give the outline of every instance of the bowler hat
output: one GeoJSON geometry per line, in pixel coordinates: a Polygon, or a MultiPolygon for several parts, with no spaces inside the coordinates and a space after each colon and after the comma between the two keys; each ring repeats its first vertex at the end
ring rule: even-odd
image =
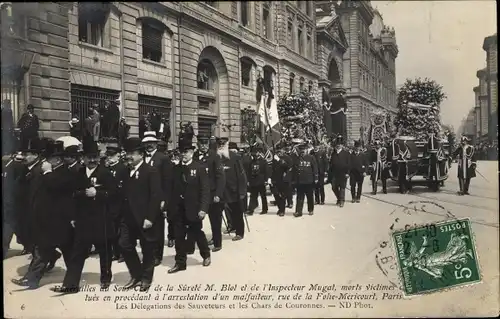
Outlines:
{"type": "Polygon", "coordinates": [[[106,150],[105,155],[110,156],[116,155],[117,154],[121,152],[121,147],[120,147],[116,145],[108,145],[107,147],[106,145],[106,150]]]}
{"type": "Polygon", "coordinates": [[[131,152],[139,150],[141,151],[144,149],[144,145],[142,143],[141,139],[137,137],[131,137],[127,139],[124,144],[124,148],[125,152],[131,152]]]}
{"type": "Polygon", "coordinates": [[[194,150],[195,148],[195,147],[192,143],[184,142],[184,141],[180,143],[178,149],[179,147],[179,151],[182,152],[189,150],[194,150]]]}
{"type": "Polygon", "coordinates": [[[64,151],[64,156],[72,157],[76,157],[77,156],[81,153],[80,148],[78,145],[70,145],[72,146],[68,146],[64,151]]]}
{"type": "Polygon", "coordinates": [[[206,135],[201,135],[197,136],[197,141],[200,143],[208,143],[210,139],[210,137],[206,135]]]}
{"type": "Polygon", "coordinates": [[[344,143],[342,135],[338,135],[335,140],[335,144],[338,145],[343,145],[344,143]]]}

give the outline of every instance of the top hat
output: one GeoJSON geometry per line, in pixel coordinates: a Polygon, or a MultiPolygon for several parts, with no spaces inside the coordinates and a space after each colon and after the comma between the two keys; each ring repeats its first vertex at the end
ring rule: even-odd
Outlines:
{"type": "Polygon", "coordinates": [[[137,150],[141,151],[144,149],[144,145],[142,143],[141,139],[137,137],[131,137],[127,139],[124,144],[124,148],[125,152],[130,152],[137,151],[137,150]]]}
{"type": "Polygon", "coordinates": [[[152,142],[157,142],[159,141],[156,136],[156,132],[154,131],[146,131],[144,134],[144,136],[141,142],[143,143],[152,142]]]}
{"type": "Polygon", "coordinates": [[[193,144],[186,141],[181,141],[181,143],[179,143],[179,147],[178,148],[180,152],[183,152],[189,150],[194,150],[195,148],[195,146],[193,144]]]}
{"type": "Polygon", "coordinates": [[[70,157],[75,157],[79,155],[81,153],[80,148],[78,145],[72,145],[70,146],[69,146],[65,149],[64,150],[63,155],[70,157]]]}
{"type": "Polygon", "coordinates": [[[89,156],[98,156],[100,152],[98,147],[98,143],[91,139],[85,139],[82,144],[83,144],[83,154],[89,156]]]}
{"type": "Polygon", "coordinates": [[[208,143],[210,139],[210,137],[206,135],[198,135],[197,137],[197,141],[200,143],[208,143]]]}
{"type": "Polygon", "coordinates": [[[43,150],[41,140],[38,138],[33,138],[35,139],[30,139],[26,142],[28,143],[22,143],[25,144],[21,146],[20,151],[22,152],[39,153],[43,150]]]}
{"type": "Polygon", "coordinates": [[[360,141],[356,141],[358,140],[354,141],[354,147],[360,147],[361,145],[360,141]]]}

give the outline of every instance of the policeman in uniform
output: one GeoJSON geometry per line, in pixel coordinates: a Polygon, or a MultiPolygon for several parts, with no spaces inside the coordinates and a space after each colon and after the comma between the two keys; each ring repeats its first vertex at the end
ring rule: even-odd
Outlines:
{"type": "Polygon", "coordinates": [[[352,203],[360,203],[360,199],[362,192],[362,188],[367,169],[369,166],[368,160],[365,153],[361,151],[361,143],[358,141],[354,141],[354,149],[350,156],[350,183],[351,191],[352,203]]]}
{"type": "Polygon", "coordinates": [[[375,149],[372,149],[370,155],[370,161],[372,166],[371,170],[372,170],[371,178],[372,184],[372,194],[375,195],[377,194],[377,183],[380,178],[382,181],[382,185],[383,193],[387,195],[387,172],[386,168],[387,154],[387,149],[381,145],[381,143],[378,139],[374,143],[375,149]]]}
{"type": "Polygon", "coordinates": [[[451,156],[458,159],[458,169],[457,176],[459,180],[459,185],[460,189],[458,193],[460,195],[469,195],[470,179],[476,177],[476,155],[473,146],[469,144],[469,140],[466,136],[462,136],[461,140],[461,144],[455,151],[451,156]]]}
{"type": "Polygon", "coordinates": [[[250,164],[249,162],[247,170],[246,168],[248,179],[248,183],[250,194],[250,201],[248,207],[247,215],[253,215],[254,210],[258,205],[257,199],[260,195],[262,205],[262,209],[261,214],[267,214],[268,210],[266,183],[270,176],[267,162],[263,156],[263,150],[260,146],[256,145],[252,151],[250,164]]]}
{"type": "Polygon", "coordinates": [[[343,207],[345,202],[345,190],[350,169],[350,155],[344,148],[343,137],[339,135],[336,139],[335,149],[332,154],[330,159],[329,172],[329,181],[331,182],[333,191],[337,199],[337,204],[339,207],[343,207]]]}
{"type": "Polygon", "coordinates": [[[295,217],[301,217],[303,209],[304,201],[305,197],[307,197],[308,214],[313,216],[314,210],[314,189],[315,185],[318,181],[318,168],[316,160],[308,151],[309,147],[305,142],[299,146],[300,154],[295,159],[293,169],[294,183],[297,187],[296,210],[294,214],[295,217]]]}
{"type": "MultiPolygon", "coordinates": [[[[212,233],[212,240],[209,241],[209,245],[213,245],[215,247],[211,251],[216,252],[222,249],[222,232],[221,228],[222,224],[222,212],[224,208],[223,195],[225,184],[225,176],[220,157],[215,150],[210,148],[210,141],[208,136],[200,136],[197,138],[198,144],[198,149],[195,151],[193,159],[201,164],[207,170],[210,188],[210,205],[208,210],[208,214],[210,221],[212,233]]],[[[188,232],[188,254],[194,253],[194,242],[188,232]]]]}
{"type": "MultiPolygon", "coordinates": [[[[160,215],[158,219],[158,223],[159,227],[162,227],[164,234],[165,228],[165,222],[164,218],[168,200],[168,195],[170,190],[172,167],[171,163],[165,154],[158,151],[157,148],[158,140],[154,131],[149,131],[144,134],[142,141],[145,147],[145,152],[144,159],[145,163],[155,168],[159,172],[163,193],[163,198],[160,205],[160,215]],[[162,222],[159,222],[161,218],[162,222]]],[[[156,266],[160,265],[163,258],[165,240],[163,235],[158,241],[156,248],[155,261],[156,266]]],[[[168,228],[169,232],[167,236],[168,240],[167,244],[169,248],[174,246],[173,233],[171,235],[172,227],[168,228]]]]}
{"type": "Polygon", "coordinates": [[[328,160],[324,151],[317,146],[313,150],[313,154],[315,158],[318,165],[318,181],[315,188],[315,204],[324,205],[325,199],[325,193],[324,189],[325,175],[327,170],[328,164],[328,160]]]}
{"type": "Polygon", "coordinates": [[[128,178],[128,170],[125,164],[120,159],[121,147],[116,143],[107,145],[105,154],[106,156],[106,166],[113,177],[114,185],[116,192],[110,196],[108,203],[110,215],[113,217],[116,233],[113,243],[113,256],[112,260],[116,260],[119,263],[123,262],[124,260],[120,253],[119,240],[119,231],[121,219],[122,218],[121,214],[124,202],[123,184],[125,179],[128,178]]]}
{"type": "Polygon", "coordinates": [[[277,215],[281,217],[285,215],[286,200],[287,196],[287,191],[289,191],[289,183],[286,178],[291,175],[291,171],[293,167],[293,163],[290,157],[285,154],[284,150],[280,149],[273,157],[271,177],[271,183],[276,202],[278,209],[277,215]]]}
{"type": "Polygon", "coordinates": [[[182,161],[174,167],[173,174],[173,185],[172,192],[169,203],[169,209],[172,213],[172,217],[175,227],[176,242],[175,247],[176,251],[175,264],[172,268],[168,270],[168,273],[175,273],[186,269],[187,251],[186,235],[189,235],[198,245],[203,261],[203,266],[209,266],[211,262],[210,251],[205,233],[202,231],[203,221],[209,208],[210,202],[210,185],[206,166],[197,161],[193,160],[194,150],[194,146],[183,141],[179,147],[179,149],[182,154],[182,161]]]}

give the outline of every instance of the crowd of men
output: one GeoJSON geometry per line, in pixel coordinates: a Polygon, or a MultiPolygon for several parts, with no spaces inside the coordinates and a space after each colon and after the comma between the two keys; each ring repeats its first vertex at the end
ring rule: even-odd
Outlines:
{"type": "MultiPolygon", "coordinates": [[[[279,217],[285,216],[285,209],[293,207],[293,196],[296,192],[295,217],[302,217],[306,198],[308,215],[313,215],[315,206],[325,204],[325,184],[331,184],[339,207],[344,207],[346,187],[349,180],[352,203],[360,203],[364,179],[369,174],[372,184],[372,194],[376,194],[378,181],[382,180],[382,192],[387,193],[388,166],[386,147],[376,140],[373,148],[366,152],[357,141],[352,149],[345,148],[342,136],[337,137],[330,147],[313,146],[303,141],[285,145],[276,151],[271,161],[266,159],[264,145],[255,145],[248,149],[240,149],[226,138],[198,136],[194,145],[192,128],[182,127],[177,149],[167,152],[166,142],[158,139],[155,131],[145,132],[143,138],[130,137],[121,145],[116,141],[107,141],[104,148],[99,149],[98,144],[93,138],[84,139],[82,148],[46,138],[35,138],[15,152],[9,162],[3,166],[3,213],[4,227],[3,246],[5,259],[13,234],[24,248],[23,254],[32,254],[32,259],[26,274],[20,278],[11,279],[14,284],[33,289],[39,288],[41,278],[51,270],[61,255],[66,265],[66,272],[63,283],[50,289],[61,294],[77,293],[86,258],[93,253],[99,254],[101,288],[106,289],[112,281],[112,261],[125,262],[130,274],[130,281],[123,287],[127,289],[138,287],[142,291],[147,291],[152,283],[155,267],[162,263],[165,244],[170,248],[175,247],[175,263],[167,273],[186,270],[187,255],[194,253],[197,245],[205,267],[210,266],[212,253],[222,250],[222,223],[227,234],[235,233],[233,241],[243,240],[245,233],[246,216],[253,214],[261,198],[261,214],[268,214],[267,187],[271,189],[279,217]],[[207,214],[210,223],[212,238],[208,240],[202,226],[207,214]],[[137,241],[141,247],[142,261],[137,252],[137,241]]],[[[474,151],[465,138],[453,156],[459,157],[459,176],[462,194],[468,194],[469,183],[475,169],[474,151]]]]}

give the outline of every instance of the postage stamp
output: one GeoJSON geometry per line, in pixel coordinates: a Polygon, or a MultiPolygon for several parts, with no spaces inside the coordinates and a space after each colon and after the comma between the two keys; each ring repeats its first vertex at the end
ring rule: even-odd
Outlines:
{"type": "Polygon", "coordinates": [[[396,259],[400,274],[401,284],[405,296],[412,296],[480,282],[481,278],[473,234],[471,230],[470,220],[466,218],[449,220],[433,224],[413,227],[408,227],[404,230],[392,232],[392,238],[396,252],[396,259]]]}

